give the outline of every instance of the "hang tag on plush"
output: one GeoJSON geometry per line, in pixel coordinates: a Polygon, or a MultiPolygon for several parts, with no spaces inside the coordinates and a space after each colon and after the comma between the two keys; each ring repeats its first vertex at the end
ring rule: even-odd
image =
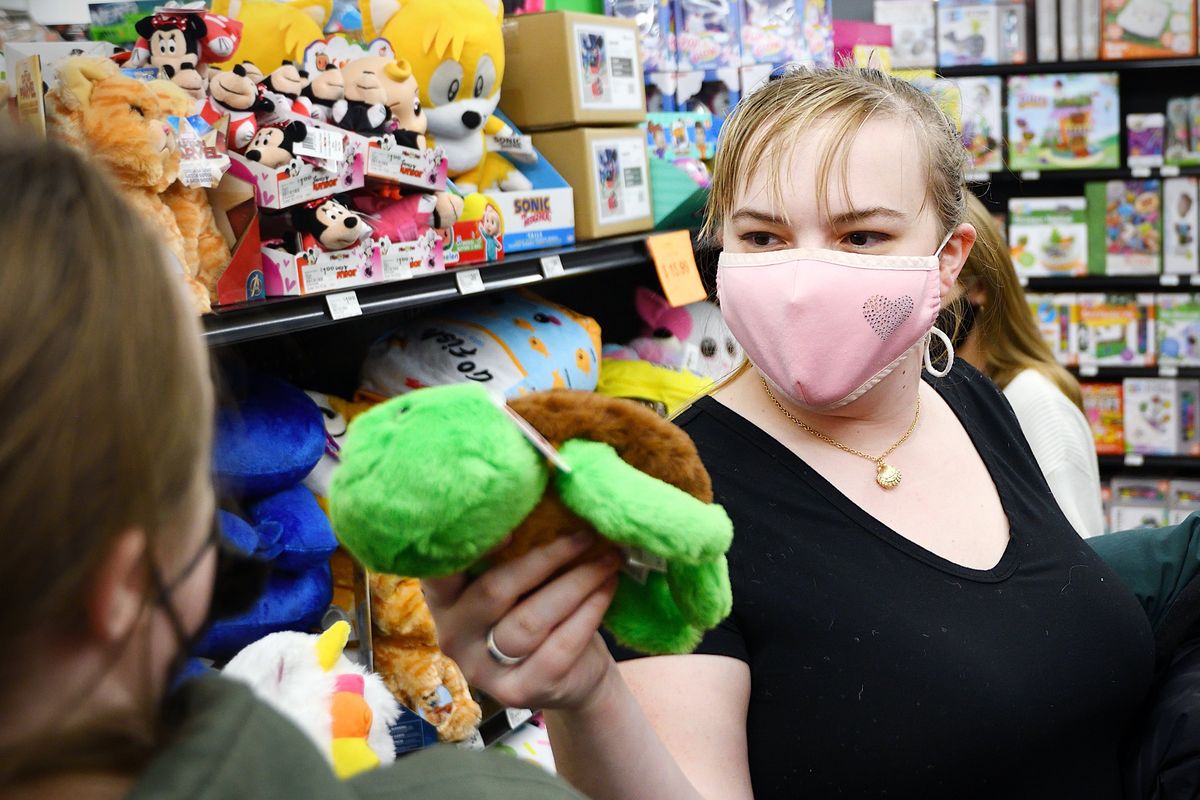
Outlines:
{"type": "Polygon", "coordinates": [[[485,139],[488,152],[497,152],[508,155],[531,157],[535,155],[532,143],[532,139],[530,135],[510,134],[506,135],[496,134],[485,139]]]}
{"type": "Polygon", "coordinates": [[[644,585],[651,572],[666,573],[668,566],[666,559],[643,549],[622,544],[619,548],[625,558],[622,570],[634,580],[644,585]]]}
{"type": "Polygon", "coordinates": [[[345,151],[345,138],[343,134],[318,128],[314,126],[309,126],[306,137],[302,142],[295,143],[293,147],[293,155],[298,156],[306,156],[327,163],[340,163],[346,160],[345,151]]]}
{"type": "Polygon", "coordinates": [[[211,188],[217,185],[230,164],[229,160],[222,147],[223,143],[219,131],[197,115],[189,117],[168,116],[167,120],[174,132],[180,155],[179,179],[185,186],[211,188]]]}
{"type": "Polygon", "coordinates": [[[489,392],[489,396],[496,405],[507,414],[510,420],[534,447],[563,474],[569,474],[573,471],[570,466],[548,440],[543,437],[533,426],[510,407],[502,396],[489,392]]]}

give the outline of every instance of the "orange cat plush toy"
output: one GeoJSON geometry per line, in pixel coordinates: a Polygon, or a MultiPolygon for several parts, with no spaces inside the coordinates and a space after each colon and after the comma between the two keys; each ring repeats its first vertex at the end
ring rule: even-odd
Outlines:
{"type": "Polygon", "coordinates": [[[191,105],[183,91],[169,82],[142,82],[123,76],[113,62],[100,58],[80,56],[65,60],[59,67],[59,84],[47,94],[47,122],[52,133],[91,156],[116,180],[126,199],[161,239],[165,249],[175,259],[201,314],[211,309],[209,290],[199,280],[200,263],[195,241],[198,230],[190,229],[186,238],[176,214],[163,195],[178,180],[179,156],[161,96],[175,92],[191,105]]]}

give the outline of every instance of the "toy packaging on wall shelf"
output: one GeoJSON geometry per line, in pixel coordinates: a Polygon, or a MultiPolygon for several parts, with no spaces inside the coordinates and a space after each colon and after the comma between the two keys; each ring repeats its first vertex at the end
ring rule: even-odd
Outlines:
{"type": "Polygon", "coordinates": [[[1043,339],[1050,348],[1057,362],[1065,366],[1074,366],[1077,362],[1077,355],[1074,350],[1077,322],[1077,307],[1076,296],[1072,294],[1048,294],[1026,293],[1026,299],[1043,339]]]}
{"type": "Polygon", "coordinates": [[[855,20],[834,20],[834,53],[836,64],[848,63],[861,68],[872,68],[887,72],[892,72],[892,43],[893,39],[891,26],[855,20]]]}
{"type": "Polygon", "coordinates": [[[1193,112],[1191,98],[1177,97],[1168,99],[1165,127],[1164,160],[1167,164],[1178,165],[1188,165],[1200,163],[1197,153],[1199,149],[1194,135],[1200,128],[1193,124],[1193,112]]]}
{"type": "Polygon", "coordinates": [[[649,113],[644,126],[647,132],[647,143],[651,153],[655,158],[672,160],[687,159],[709,160],[715,156],[717,142],[711,115],[703,112],[673,112],[669,113],[649,113]]]}
{"type": "Polygon", "coordinates": [[[1027,76],[1011,76],[1008,80],[1008,116],[1009,168],[1015,170],[1040,170],[1120,167],[1120,104],[1117,73],[1095,73],[1091,74],[1058,74],[1027,76]]]}
{"type": "Polygon", "coordinates": [[[1121,455],[1125,453],[1124,432],[1123,388],[1121,383],[1082,383],[1081,387],[1084,413],[1092,431],[1097,453],[1103,455],[1121,455]]]}
{"type": "Polygon", "coordinates": [[[1161,271],[1162,249],[1161,182],[1157,180],[1132,180],[1088,183],[1086,188],[1089,220],[1089,273],[1099,275],[1136,275],[1157,274],[1161,271]]]}
{"type": "Polygon", "coordinates": [[[741,62],[740,32],[737,0],[675,0],[674,4],[678,67],[680,71],[707,70],[738,66],[741,62]]]}
{"type": "Polygon", "coordinates": [[[1200,480],[1171,480],[1169,486],[1169,501],[1168,524],[1173,525],[1183,524],[1186,518],[1200,509],[1200,480]]]}
{"type": "Polygon", "coordinates": [[[1163,272],[1169,274],[1197,274],[1200,270],[1200,251],[1197,244],[1198,210],[1198,183],[1195,177],[1180,177],[1163,180],[1163,272]]]}
{"type": "Polygon", "coordinates": [[[1087,203],[1084,197],[1063,197],[1059,198],[1009,198],[1009,241],[1011,258],[1018,274],[1026,276],[1083,275],[1087,273],[1088,249],[1087,203]]]}
{"type": "Polygon", "coordinates": [[[938,4],[938,66],[965,66],[974,65],[1019,64],[1028,62],[1028,45],[1025,7],[1020,3],[997,0],[942,0],[938,4]]]}
{"type": "Polygon", "coordinates": [[[790,63],[802,63],[810,60],[802,23],[805,5],[792,0],[738,0],[741,43],[741,63],[746,65],[757,64],[776,65],[790,63]]]}
{"type": "Polygon", "coordinates": [[[1162,293],[1157,296],[1156,322],[1158,345],[1158,360],[1160,365],[1200,366],[1200,296],[1189,293],[1162,293]]]}
{"type": "Polygon", "coordinates": [[[1111,527],[1114,531],[1161,527],[1167,524],[1169,505],[1169,483],[1166,479],[1144,478],[1114,478],[1112,482],[1112,503],[1110,511],[1111,527]]]}
{"type": "Polygon", "coordinates": [[[731,68],[704,72],[681,72],[677,74],[676,111],[708,113],[713,121],[713,135],[719,135],[721,126],[740,98],[740,73],[738,69],[731,68]]]}
{"type": "Polygon", "coordinates": [[[553,165],[560,170],[573,187],[576,231],[579,239],[584,240],[650,229],[653,225],[653,219],[646,134],[638,128],[575,128],[534,134],[534,144],[553,165]]]}
{"type": "Polygon", "coordinates": [[[677,68],[675,51],[676,45],[671,5],[667,0],[604,0],[605,15],[621,18],[631,19],[636,23],[639,35],[639,44],[644,72],[674,72],[677,68]]]}
{"type": "Polygon", "coordinates": [[[1080,366],[1153,366],[1155,359],[1155,317],[1154,296],[1150,294],[1098,294],[1084,293],[1078,295],[1078,322],[1076,340],[1076,350],[1080,366]]]}
{"type": "Polygon", "coordinates": [[[933,0],[874,0],[874,23],[892,27],[892,64],[898,68],[926,68],[935,66],[937,61],[935,46],[936,10],[933,0]]]}
{"type": "Polygon", "coordinates": [[[1168,378],[1126,378],[1123,384],[1126,452],[1150,455],[1200,455],[1200,432],[1197,428],[1197,404],[1200,397],[1200,381],[1168,378]]]}
{"type": "Polygon", "coordinates": [[[1160,167],[1164,164],[1165,114],[1151,113],[1153,114],[1127,114],[1126,119],[1127,141],[1127,165],[1132,168],[1160,167]]]}
{"type": "Polygon", "coordinates": [[[1051,63],[1059,61],[1057,0],[1033,0],[1035,21],[1037,36],[1035,50],[1037,63],[1051,63]]]}
{"type": "Polygon", "coordinates": [[[500,108],[517,126],[529,131],[589,124],[637,124],[644,120],[646,102],[642,63],[638,48],[638,28],[634,20],[564,12],[515,17],[504,26],[506,62],[500,108]],[[549,73],[558,76],[553,82],[544,79],[549,73]]]}
{"type": "Polygon", "coordinates": [[[955,79],[961,98],[961,131],[963,144],[970,160],[968,171],[981,172],[994,172],[1003,170],[1002,79],[996,76],[955,79]]]}
{"type": "Polygon", "coordinates": [[[645,73],[644,77],[645,89],[645,108],[648,113],[653,112],[658,113],[676,111],[677,73],[673,72],[658,72],[656,73],[645,73]]]}
{"type": "Polygon", "coordinates": [[[1104,12],[1101,57],[1106,60],[1182,57],[1196,55],[1195,26],[1196,5],[1178,0],[1107,0],[1103,4],[1104,12]]]}

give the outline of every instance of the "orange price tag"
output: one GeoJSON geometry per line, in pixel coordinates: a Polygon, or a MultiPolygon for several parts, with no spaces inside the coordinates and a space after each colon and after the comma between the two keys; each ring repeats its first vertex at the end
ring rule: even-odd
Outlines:
{"type": "Polygon", "coordinates": [[[689,231],[682,230],[649,236],[646,243],[668,302],[672,308],[707,299],[707,293],[702,283],[696,263],[689,231]]]}

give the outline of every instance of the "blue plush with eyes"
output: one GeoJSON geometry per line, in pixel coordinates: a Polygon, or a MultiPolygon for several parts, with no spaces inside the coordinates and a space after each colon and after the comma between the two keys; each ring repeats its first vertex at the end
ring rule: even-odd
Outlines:
{"type": "Polygon", "coordinates": [[[257,529],[276,527],[280,530],[281,550],[273,561],[277,569],[292,571],[304,570],[329,561],[338,544],[328,518],[309,489],[302,485],[297,485],[250,504],[247,509],[257,529]]]}

